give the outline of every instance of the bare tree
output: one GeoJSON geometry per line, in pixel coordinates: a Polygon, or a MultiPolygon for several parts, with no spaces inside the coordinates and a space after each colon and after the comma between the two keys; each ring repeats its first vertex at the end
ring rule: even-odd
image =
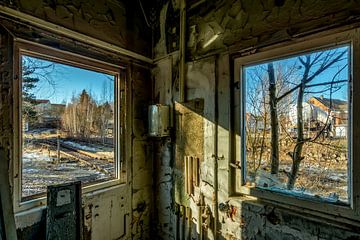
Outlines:
{"type": "Polygon", "coordinates": [[[274,67],[272,62],[267,64],[268,71],[269,85],[269,98],[270,108],[271,130],[271,174],[277,174],[279,170],[279,131],[278,112],[277,108],[276,89],[276,83],[274,67]]]}
{"type": "Polygon", "coordinates": [[[55,85],[50,77],[50,73],[54,72],[55,64],[50,62],[45,62],[35,58],[27,57],[23,57],[22,60],[22,106],[22,116],[25,121],[31,124],[36,124],[38,117],[38,113],[35,108],[36,102],[36,90],[40,82],[44,82],[55,89],[55,85]]]}
{"type": "Polygon", "coordinates": [[[98,132],[103,143],[104,144],[106,140],[107,133],[108,127],[109,129],[110,122],[113,117],[112,108],[111,110],[111,106],[107,101],[97,107],[97,111],[96,118],[97,116],[96,127],[98,132]]]}
{"type": "Polygon", "coordinates": [[[90,94],[84,89],[81,94],[77,97],[73,97],[71,102],[66,107],[62,119],[63,128],[65,128],[71,136],[75,136],[84,139],[86,139],[90,137],[92,131],[95,131],[94,126],[94,122],[96,110],[97,106],[96,103],[90,94]]]}
{"type": "Polygon", "coordinates": [[[251,154],[249,156],[252,160],[252,169],[253,178],[255,178],[256,174],[262,163],[266,146],[266,133],[268,122],[268,112],[266,104],[267,103],[266,84],[266,77],[261,72],[256,69],[254,73],[249,75],[252,80],[254,84],[249,86],[247,90],[248,94],[248,101],[246,118],[247,124],[246,123],[247,139],[247,147],[250,151],[251,154]]]}
{"type": "MultiPolygon", "coordinates": [[[[73,96],[71,102],[66,105],[64,112],[62,115],[62,126],[68,133],[69,137],[78,137],[84,140],[89,140],[91,137],[93,135],[101,138],[103,143],[105,143],[106,138],[109,127],[113,118],[113,112],[111,104],[107,101],[101,101],[98,103],[95,101],[93,96],[84,89],[77,97],[73,96]]],[[[104,84],[103,94],[102,99],[109,99],[112,98],[108,96],[106,87],[104,84]]]]}
{"type": "Polygon", "coordinates": [[[309,54],[303,57],[297,57],[300,63],[304,69],[300,84],[299,84],[290,90],[279,98],[280,99],[294,91],[298,89],[297,102],[297,134],[296,143],[292,153],[289,154],[292,158],[292,166],[291,171],[288,175],[288,180],[287,189],[293,189],[297,178],[301,161],[305,158],[302,154],[304,144],[311,139],[305,139],[304,134],[303,104],[305,91],[307,85],[319,75],[334,64],[340,61],[347,51],[338,52],[334,50],[332,51],[322,52],[314,54],[309,54]]]}

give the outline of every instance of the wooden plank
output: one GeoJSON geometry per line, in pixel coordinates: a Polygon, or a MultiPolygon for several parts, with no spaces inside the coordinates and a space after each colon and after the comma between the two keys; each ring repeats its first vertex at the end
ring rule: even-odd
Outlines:
{"type": "Polygon", "coordinates": [[[193,194],[194,193],[193,178],[193,157],[189,156],[188,159],[188,178],[189,190],[189,194],[193,194]]]}
{"type": "Polygon", "coordinates": [[[184,165],[184,181],[185,189],[185,193],[189,194],[189,192],[188,188],[189,190],[188,186],[189,188],[188,181],[188,158],[186,155],[184,158],[185,165],[184,163],[185,167],[184,165]]]}
{"type": "Polygon", "coordinates": [[[193,163],[193,182],[194,186],[199,187],[200,183],[200,171],[199,162],[199,158],[195,157],[194,156],[193,163]]]}

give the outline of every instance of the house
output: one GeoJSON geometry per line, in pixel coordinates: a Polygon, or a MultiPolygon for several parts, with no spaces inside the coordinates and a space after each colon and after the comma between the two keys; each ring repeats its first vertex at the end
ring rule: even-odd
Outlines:
{"type": "Polygon", "coordinates": [[[55,128],[60,124],[61,116],[65,109],[66,105],[64,104],[54,104],[49,101],[51,100],[45,99],[38,99],[34,100],[34,107],[37,115],[37,119],[36,123],[32,124],[31,128],[46,127],[51,128],[55,128]]]}
{"type": "Polygon", "coordinates": [[[49,100],[43,99],[35,99],[33,102],[36,113],[38,118],[37,122],[42,125],[45,124],[46,120],[50,115],[50,111],[51,105],[49,100]]]}
{"type": "Polygon", "coordinates": [[[339,99],[333,99],[325,98],[322,96],[318,97],[312,97],[307,101],[315,107],[322,110],[323,111],[327,114],[330,114],[331,123],[331,130],[334,137],[347,137],[348,121],[348,105],[347,101],[339,99]]]}
{"type": "MultiPolygon", "coordinates": [[[[329,126],[326,131],[329,131],[329,136],[338,137],[346,137],[348,117],[348,105],[346,101],[339,99],[334,99],[331,100],[320,95],[320,97],[311,97],[307,102],[303,102],[303,113],[304,129],[306,132],[310,131],[317,131],[321,130],[325,123],[329,126]]],[[[290,126],[292,129],[296,128],[297,120],[297,104],[291,104],[289,108],[289,119],[291,123],[290,126]]]]}
{"type": "Polygon", "coordinates": [[[322,96],[318,97],[311,97],[308,101],[310,104],[318,108],[327,113],[330,113],[331,118],[332,116],[334,126],[342,126],[347,125],[348,121],[348,105],[347,101],[339,99],[333,99],[325,98],[322,96]]]}

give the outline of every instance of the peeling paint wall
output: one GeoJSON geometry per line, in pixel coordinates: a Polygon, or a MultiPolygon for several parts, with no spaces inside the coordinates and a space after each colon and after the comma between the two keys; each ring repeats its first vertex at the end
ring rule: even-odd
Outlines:
{"type": "Polygon", "coordinates": [[[293,39],[301,35],[332,28],[346,24],[357,22],[360,9],[359,1],[330,1],[320,0],[316,1],[302,0],[289,0],[285,1],[277,0],[256,0],[252,1],[228,0],[217,0],[209,4],[204,2],[191,10],[188,19],[189,31],[192,47],[188,49],[192,57],[201,56],[215,51],[220,52],[227,50],[239,50],[251,47],[267,45],[293,39]]]}
{"type": "MultiPolygon", "coordinates": [[[[17,36],[56,48],[103,60],[126,67],[126,84],[127,110],[128,123],[126,127],[128,134],[126,142],[126,153],[128,180],[126,184],[96,191],[83,195],[84,225],[84,239],[151,239],[151,217],[153,213],[152,166],[152,145],[147,138],[147,107],[151,100],[151,92],[152,86],[149,64],[139,64],[139,61],[111,53],[93,46],[70,39],[7,19],[1,19],[0,23],[17,36]]],[[[139,2],[110,0],[106,1],[47,1],[35,0],[27,1],[0,1],[1,4],[95,38],[99,39],[147,56],[151,56],[151,33],[146,24],[140,8],[139,2]]],[[[13,164],[12,150],[13,124],[12,114],[13,98],[12,37],[7,31],[1,28],[0,41],[1,54],[0,59],[1,74],[0,83],[0,147],[4,147],[6,159],[1,159],[0,165],[13,164]]],[[[17,232],[19,239],[45,239],[45,207],[16,214],[17,232]]],[[[10,170],[8,176],[11,183],[13,178],[10,170]]],[[[144,2],[144,8],[148,9],[148,3],[144,2]]]]}
{"type": "Polygon", "coordinates": [[[11,170],[12,146],[12,138],[11,140],[12,132],[12,110],[7,106],[12,106],[12,79],[13,71],[12,66],[13,62],[12,53],[13,55],[12,46],[12,38],[6,32],[4,28],[0,28],[0,120],[0,163],[0,183],[1,181],[0,191],[2,192],[0,202],[2,214],[5,222],[3,223],[5,228],[3,230],[8,238],[14,237],[15,227],[14,219],[12,217],[13,210],[11,194],[12,189],[11,187],[12,177],[11,170]]]}
{"type": "Polygon", "coordinates": [[[152,174],[153,170],[152,153],[152,145],[147,136],[147,108],[151,101],[152,92],[148,90],[153,88],[152,87],[150,71],[142,68],[134,66],[131,73],[132,102],[130,105],[132,109],[132,132],[131,136],[132,142],[131,179],[130,179],[132,187],[131,210],[132,214],[131,229],[131,235],[132,239],[151,239],[151,219],[153,212],[153,179],[152,174]]]}
{"type": "Polygon", "coordinates": [[[170,50],[165,43],[172,40],[166,38],[166,32],[172,30],[166,26],[179,27],[179,19],[166,18],[168,9],[178,9],[177,1],[162,1],[163,5],[159,9],[160,18],[157,41],[155,45],[155,59],[156,65],[152,73],[155,80],[154,102],[173,105],[174,136],[166,143],[173,146],[173,155],[167,154],[162,147],[155,148],[156,179],[159,184],[155,185],[156,194],[162,196],[161,205],[157,206],[156,226],[159,233],[156,239],[186,239],[190,236],[194,239],[215,239],[214,228],[217,228],[217,239],[360,239],[359,228],[354,225],[343,225],[335,220],[328,220],[268,203],[250,199],[246,197],[238,198],[229,198],[231,183],[229,176],[229,150],[230,138],[229,134],[231,61],[230,54],[244,50],[256,52],[256,48],[295,40],[299,37],[337,27],[346,26],[350,28],[359,24],[360,1],[298,1],[258,0],[252,1],[234,0],[203,1],[187,1],[187,47],[185,91],[186,100],[180,105],[187,105],[199,98],[203,100],[203,112],[200,114],[203,120],[203,129],[198,129],[202,135],[202,152],[200,168],[200,185],[192,196],[186,195],[184,187],[185,181],[184,164],[186,151],[194,146],[194,142],[199,141],[199,134],[193,135],[185,145],[180,137],[191,133],[195,125],[183,129],[179,122],[177,109],[173,102],[178,99],[178,48],[170,50]],[[173,172],[173,180],[167,176],[173,172]],[[167,188],[163,188],[162,183],[167,183],[167,188]],[[215,179],[216,173],[218,177],[217,186],[215,179]],[[168,194],[169,188],[174,194],[168,194]],[[215,196],[217,190],[218,202],[215,196]],[[173,185],[169,185],[170,180],[173,185]]]}
{"type": "MultiPolygon", "coordinates": [[[[201,0],[197,1],[187,1],[187,44],[188,58],[192,59],[217,52],[233,51],[276,43],[293,39],[300,36],[314,32],[321,31],[343,25],[358,22],[360,9],[359,2],[355,0],[330,1],[322,0],[313,1],[305,0],[256,0],[252,1],[240,0],[224,0],[204,1],[201,0]]],[[[165,49],[165,43],[172,40],[166,38],[167,33],[179,28],[179,18],[166,18],[168,9],[173,9],[173,15],[179,15],[179,1],[162,1],[158,0],[158,13],[160,17],[158,27],[155,31],[155,56],[158,58],[172,52],[171,49],[165,49]]]]}
{"type": "MultiPolygon", "coordinates": [[[[99,1],[95,0],[85,1],[79,0],[75,1],[69,0],[56,1],[46,0],[5,0],[1,2],[7,6],[50,22],[96,38],[147,56],[151,56],[151,29],[147,26],[138,1],[120,0],[113,0],[99,1]]],[[[149,3],[143,0],[143,8],[148,8],[149,3]]]]}
{"type": "MultiPolygon", "coordinates": [[[[257,47],[294,40],[300,36],[341,26],[359,25],[360,2],[356,0],[330,1],[322,0],[240,0],[188,1],[187,28],[186,98],[184,103],[175,103],[179,95],[179,15],[179,0],[142,1],[151,24],[155,27],[152,38],[138,1],[122,0],[91,1],[9,0],[0,2],[9,7],[147,56],[154,54],[155,64],[151,76],[149,70],[127,62],[128,71],[127,76],[130,112],[128,116],[131,122],[128,127],[130,134],[127,143],[127,156],[130,161],[128,184],[84,196],[84,239],[155,239],[215,239],[215,227],[219,239],[360,239],[359,228],[352,226],[341,226],[335,221],[331,222],[274,205],[244,198],[229,199],[230,186],[229,177],[229,149],[230,56],[234,52],[249,49],[255,52],[257,47]],[[173,132],[170,138],[150,141],[146,134],[147,107],[150,102],[171,105],[173,132]],[[200,159],[200,181],[191,197],[185,193],[184,159],[188,156],[200,159]],[[156,12],[148,11],[152,3],[156,12]]],[[[1,98],[0,111],[0,143],[5,149],[6,161],[11,163],[12,112],[11,57],[11,44],[1,41],[1,65],[2,71],[0,81],[1,98]]],[[[17,220],[19,239],[44,239],[44,211],[40,210],[17,215],[17,220]]],[[[56,36],[40,35],[41,42],[60,48],[72,48],[57,43],[56,36]]],[[[31,28],[15,28],[18,32],[24,30],[28,38],[39,39],[31,28]]],[[[71,49],[82,52],[83,45],[77,45],[71,49]]],[[[12,21],[1,22],[11,29],[12,21]]],[[[108,57],[116,61],[121,61],[121,57],[108,57]]],[[[97,49],[86,49],[92,51],[97,55],[97,49]]]]}

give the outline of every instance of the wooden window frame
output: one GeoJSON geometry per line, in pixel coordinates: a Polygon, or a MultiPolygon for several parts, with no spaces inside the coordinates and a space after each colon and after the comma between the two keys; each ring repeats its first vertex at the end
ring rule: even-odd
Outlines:
{"type": "Polygon", "coordinates": [[[231,189],[228,197],[236,198],[258,200],[267,203],[273,204],[301,212],[334,220],[335,219],[339,222],[353,224],[358,224],[360,220],[360,150],[359,146],[360,142],[360,33],[360,29],[353,29],[344,31],[338,30],[314,35],[295,40],[291,43],[287,44],[280,44],[263,48],[254,53],[233,56],[233,85],[236,86],[233,91],[232,124],[232,132],[230,148],[231,159],[229,166],[231,189]],[[244,114],[243,110],[245,103],[243,97],[245,92],[242,76],[242,70],[244,66],[260,63],[271,60],[277,60],[291,56],[298,55],[308,52],[318,50],[340,46],[348,43],[350,47],[349,86],[349,144],[348,176],[349,204],[345,206],[305,197],[300,197],[273,191],[260,189],[246,186],[243,181],[246,161],[244,151],[244,143],[241,136],[244,131],[244,114]]]}
{"type": "Polygon", "coordinates": [[[84,186],[82,190],[84,194],[107,190],[119,185],[125,185],[127,181],[127,173],[125,157],[125,123],[126,119],[125,108],[126,104],[125,87],[125,77],[126,71],[125,67],[112,64],[95,59],[87,57],[74,53],[53,48],[48,46],[30,42],[22,39],[16,39],[14,43],[14,68],[13,113],[14,117],[13,160],[13,190],[14,212],[20,212],[46,205],[46,193],[40,196],[36,196],[32,199],[23,201],[22,196],[22,123],[21,119],[22,89],[21,59],[22,55],[33,57],[71,66],[112,75],[115,77],[114,87],[115,91],[114,95],[115,108],[114,106],[115,133],[114,152],[115,174],[115,178],[101,182],[90,183],[84,186]],[[121,170],[125,169],[125,173],[121,170]]]}

